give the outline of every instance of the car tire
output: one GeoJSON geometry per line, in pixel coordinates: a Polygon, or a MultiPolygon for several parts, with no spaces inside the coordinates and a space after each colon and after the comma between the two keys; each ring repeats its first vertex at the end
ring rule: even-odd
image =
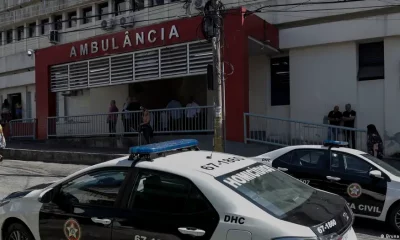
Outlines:
{"type": "Polygon", "coordinates": [[[34,238],[32,234],[27,227],[19,223],[13,223],[8,227],[7,232],[5,235],[5,240],[34,240],[34,238]]]}
{"type": "Polygon", "coordinates": [[[389,213],[387,220],[393,230],[394,230],[398,233],[400,233],[400,205],[398,202],[389,213]]]}

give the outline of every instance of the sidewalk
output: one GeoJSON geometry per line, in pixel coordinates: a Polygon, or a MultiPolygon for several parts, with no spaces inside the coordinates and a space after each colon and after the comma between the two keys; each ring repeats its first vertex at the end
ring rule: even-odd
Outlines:
{"type": "MultiPolygon", "coordinates": [[[[2,150],[2,154],[5,159],[32,161],[37,161],[57,163],[92,165],[123,156],[128,154],[129,147],[124,148],[96,147],[78,147],[71,144],[49,144],[45,142],[35,141],[18,141],[14,140],[7,143],[7,149],[2,150]]],[[[227,153],[245,156],[254,156],[269,151],[270,148],[266,145],[252,144],[247,144],[227,141],[225,149],[227,153]]],[[[185,138],[194,138],[199,140],[199,145],[200,149],[205,150],[212,151],[212,136],[188,136],[185,138]]],[[[180,136],[175,139],[182,138],[182,136],[180,136]]]]}

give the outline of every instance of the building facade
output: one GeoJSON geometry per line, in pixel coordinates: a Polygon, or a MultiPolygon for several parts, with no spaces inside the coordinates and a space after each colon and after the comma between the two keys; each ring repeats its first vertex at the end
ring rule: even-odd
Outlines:
{"type": "MultiPolygon", "coordinates": [[[[234,69],[232,75],[226,76],[227,136],[229,140],[243,141],[243,111],[280,118],[285,118],[316,123],[326,123],[326,115],[337,104],[343,111],[345,104],[350,103],[357,112],[356,127],[364,129],[369,124],[375,124],[385,141],[386,153],[390,154],[400,151],[397,121],[400,116],[396,110],[396,101],[400,96],[398,44],[400,29],[396,24],[400,16],[400,10],[396,4],[380,1],[351,1],[347,2],[290,0],[283,1],[223,1],[226,9],[238,9],[243,6],[256,12],[245,17],[244,10],[237,14],[228,14],[225,18],[226,47],[231,51],[224,51],[224,67],[234,69]],[[275,66],[286,62],[286,67],[278,71],[275,66]],[[279,29],[279,37],[273,34],[279,29]]],[[[5,6],[0,14],[3,44],[0,48],[0,79],[0,97],[10,99],[12,94],[20,92],[23,105],[32,113],[23,115],[38,118],[39,137],[44,138],[46,134],[45,117],[50,116],[60,116],[105,113],[109,100],[114,99],[121,104],[130,93],[129,80],[144,82],[151,80],[177,78],[162,69],[161,55],[172,47],[187,54],[184,70],[170,70],[180,77],[204,76],[205,70],[197,72],[190,68],[190,49],[209,52],[211,47],[202,44],[203,35],[198,28],[201,17],[192,17],[199,13],[199,6],[188,2],[140,1],[111,1],[47,1],[39,3],[35,1],[19,2],[21,7],[5,6]],[[115,71],[122,75],[112,77],[113,61],[120,67],[116,54],[121,54],[121,61],[135,65],[135,56],[141,52],[148,54],[151,49],[159,52],[153,56],[159,70],[140,75],[138,68],[127,71],[115,71]],[[86,60],[85,77],[65,80],[66,71],[79,70],[84,64],[86,60]],[[49,40],[49,31],[59,29],[59,41],[53,47],[49,40]],[[124,30],[119,24],[121,17],[133,18],[133,25],[124,30]],[[101,27],[104,19],[113,19],[116,27],[101,27]],[[77,96],[66,96],[60,92],[66,92],[79,89],[77,96]],[[36,49],[36,56],[26,56],[27,49],[36,49]],[[130,42],[124,41],[127,35],[130,42]]],[[[194,93],[198,88],[202,106],[212,104],[214,95],[202,85],[202,80],[192,80],[200,82],[185,88],[194,93]]],[[[163,95],[161,90],[154,95],[163,95]]]]}

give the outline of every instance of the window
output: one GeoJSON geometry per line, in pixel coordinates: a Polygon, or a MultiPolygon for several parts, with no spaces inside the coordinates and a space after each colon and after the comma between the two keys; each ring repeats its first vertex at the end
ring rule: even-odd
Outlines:
{"type": "Polygon", "coordinates": [[[168,213],[188,213],[203,212],[210,209],[208,202],[198,189],[188,180],[181,177],[170,174],[150,171],[143,171],[137,181],[133,192],[132,192],[130,201],[133,209],[137,209],[149,211],[168,213]]]}
{"type": "Polygon", "coordinates": [[[7,44],[12,43],[13,39],[13,30],[11,29],[9,30],[7,30],[6,33],[6,42],[7,44]]]}
{"type": "Polygon", "coordinates": [[[344,173],[362,175],[367,176],[369,175],[369,171],[372,170],[372,165],[371,165],[365,161],[355,156],[347,154],[340,152],[332,152],[332,158],[331,167],[333,171],[344,172],[344,173]]]}
{"type": "Polygon", "coordinates": [[[45,19],[41,21],[41,35],[44,35],[49,33],[49,19],[45,19]]]}
{"type": "Polygon", "coordinates": [[[75,12],[72,12],[68,13],[68,26],[69,28],[76,27],[77,25],[77,13],[75,12]]]}
{"type": "Polygon", "coordinates": [[[28,37],[32,37],[36,36],[36,23],[31,23],[30,25],[29,23],[28,29],[29,27],[28,31],[29,29],[28,33],[28,37]]]}
{"type": "Polygon", "coordinates": [[[282,57],[280,58],[272,58],[271,61],[271,106],[290,105],[290,80],[289,61],[289,57],[282,57]]]}
{"type": "Polygon", "coordinates": [[[83,24],[86,24],[92,22],[92,8],[90,7],[88,8],[86,8],[82,10],[83,12],[83,24]]]}
{"type": "Polygon", "coordinates": [[[392,174],[400,177],[400,171],[398,169],[387,163],[369,154],[362,154],[360,155],[370,160],[392,174]]]}
{"type": "Polygon", "coordinates": [[[384,79],[384,45],[383,41],[381,42],[375,42],[373,43],[359,44],[358,52],[359,56],[358,62],[359,64],[358,75],[358,80],[360,81],[371,80],[384,79]]]}
{"type": "Polygon", "coordinates": [[[99,13],[98,14],[98,20],[102,20],[107,18],[108,10],[108,2],[103,3],[99,4],[98,9],[99,13]]]}
{"type": "Polygon", "coordinates": [[[278,161],[286,163],[291,164],[292,154],[292,152],[288,152],[290,153],[287,153],[277,158],[275,161],[278,161]]]}
{"type": "Polygon", "coordinates": [[[293,153],[292,160],[292,164],[295,165],[310,168],[318,168],[323,169],[328,168],[329,164],[329,154],[327,151],[321,150],[295,150],[293,153]]]}
{"type": "MultiPolygon", "coordinates": [[[[131,4],[130,9],[133,11],[138,11],[144,9],[144,0],[131,0],[131,4]]],[[[159,5],[164,3],[164,0],[150,0],[150,2],[153,2],[153,7],[155,3],[155,5],[159,5]]]]}
{"type": "Polygon", "coordinates": [[[267,212],[278,218],[289,218],[295,211],[291,211],[297,208],[300,209],[303,204],[307,204],[307,200],[312,196],[315,190],[311,187],[279,171],[273,169],[261,163],[256,163],[254,164],[219,177],[217,177],[217,180],[241,195],[267,212]],[[249,175],[249,172],[259,172],[258,176],[254,178],[254,175],[249,175]]]}
{"type": "Polygon", "coordinates": [[[54,30],[62,30],[62,24],[63,20],[62,22],[62,17],[60,14],[59,16],[55,16],[54,19],[54,30]]]}
{"type": "Polygon", "coordinates": [[[56,198],[55,202],[65,202],[77,204],[86,204],[99,206],[110,207],[114,206],[116,200],[121,186],[124,181],[127,174],[127,169],[115,170],[110,170],[108,169],[87,174],[71,181],[61,187],[60,191],[56,198]]]}
{"type": "Polygon", "coordinates": [[[21,26],[17,28],[17,40],[20,41],[24,39],[25,38],[24,35],[24,26],[21,26]]]}
{"type": "Polygon", "coordinates": [[[126,11],[126,5],[125,0],[115,0],[114,3],[114,8],[115,16],[117,16],[125,13],[126,11]]]}

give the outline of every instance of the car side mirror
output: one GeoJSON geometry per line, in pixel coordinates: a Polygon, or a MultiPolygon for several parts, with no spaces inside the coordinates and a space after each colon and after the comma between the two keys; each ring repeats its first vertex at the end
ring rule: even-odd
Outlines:
{"type": "Polygon", "coordinates": [[[384,177],[382,176],[382,172],[378,170],[373,170],[369,172],[369,176],[375,177],[376,178],[383,179],[384,177]]]}
{"type": "Polygon", "coordinates": [[[39,197],[38,201],[42,203],[49,203],[53,200],[54,196],[54,192],[55,192],[53,188],[49,188],[51,189],[48,189],[41,193],[39,197]]]}

